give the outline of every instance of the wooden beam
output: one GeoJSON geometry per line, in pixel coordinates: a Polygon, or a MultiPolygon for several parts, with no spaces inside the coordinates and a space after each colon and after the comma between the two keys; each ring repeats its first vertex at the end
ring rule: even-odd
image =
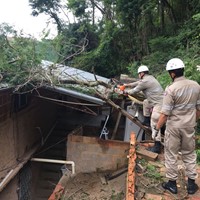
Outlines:
{"type": "Polygon", "coordinates": [[[140,149],[142,150],[138,150],[136,151],[137,155],[139,155],[145,159],[151,161],[155,161],[157,159],[158,155],[157,153],[152,152],[145,149],[140,149]]]}
{"type": "Polygon", "coordinates": [[[38,145],[34,146],[29,152],[25,152],[27,153],[23,156],[22,161],[17,164],[15,165],[17,166],[13,166],[13,167],[0,184],[0,193],[7,185],[17,174],[30,159],[33,154],[38,150],[39,146],[40,145],[38,145]]]}
{"type": "MultiPolygon", "coordinates": [[[[114,140],[115,139],[118,128],[120,121],[122,113],[120,112],[119,111],[118,115],[114,130],[113,131],[111,139],[114,140]]],[[[123,99],[121,103],[121,108],[124,109],[125,99],[123,99]]]]}

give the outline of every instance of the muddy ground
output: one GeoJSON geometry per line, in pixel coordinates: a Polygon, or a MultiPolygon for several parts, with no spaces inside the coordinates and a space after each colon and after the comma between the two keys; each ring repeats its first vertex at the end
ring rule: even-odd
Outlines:
{"type": "MultiPolygon", "coordinates": [[[[183,199],[192,200],[200,200],[200,190],[194,195],[188,195],[186,191],[186,183],[184,173],[184,166],[180,160],[179,166],[180,172],[178,182],[178,195],[171,194],[167,192],[161,187],[161,183],[165,180],[165,176],[164,157],[161,153],[156,161],[147,161],[140,157],[137,158],[137,163],[135,171],[136,172],[135,189],[135,200],[185,200],[183,199]]],[[[70,179],[66,185],[66,188],[62,200],[126,200],[126,183],[127,171],[120,174],[120,173],[112,179],[108,181],[108,173],[77,174],[75,177],[70,179]]],[[[196,180],[200,187],[200,177],[196,180]]],[[[200,166],[198,166],[198,172],[200,176],[200,166]]]]}
{"type": "Polygon", "coordinates": [[[71,180],[69,184],[68,183],[63,198],[63,200],[105,200],[114,199],[123,200],[125,196],[125,195],[126,173],[125,173],[118,177],[112,180],[106,182],[106,185],[102,179],[103,175],[101,174],[96,173],[93,173],[89,174],[79,174],[71,180]]]}

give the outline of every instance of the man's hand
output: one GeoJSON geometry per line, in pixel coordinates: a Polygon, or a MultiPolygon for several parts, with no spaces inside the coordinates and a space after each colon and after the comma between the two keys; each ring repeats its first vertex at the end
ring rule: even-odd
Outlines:
{"type": "Polygon", "coordinates": [[[152,138],[154,141],[157,136],[159,132],[159,130],[158,130],[154,127],[152,130],[152,138]]]}
{"type": "Polygon", "coordinates": [[[119,88],[114,88],[114,92],[118,94],[118,95],[122,95],[123,94],[123,90],[122,92],[119,88]]]}

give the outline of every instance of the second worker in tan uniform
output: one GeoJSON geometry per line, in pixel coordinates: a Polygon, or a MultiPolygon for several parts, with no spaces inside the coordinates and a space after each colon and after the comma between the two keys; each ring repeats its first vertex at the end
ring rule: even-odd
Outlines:
{"type": "Polygon", "coordinates": [[[167,87],[165,91],[161,113],[158,123],[156,127],[157,131],[166,121],[166,128],[164,142],[165,147],[164,149],[166,172],[166,177],[170,180],[167,182],[162,184],[163,188],[177,195],[177,188],[176,181],[178,178],[178,153],[181,152],[182,154],[182,160],[185,166],[185,171],[188,178],[187,188],[188,194],[194,194],[198,189],[198,185],[194,182],[197,177],[196,164],[195,139],[195,133],[196,121],[200,115],[200,87],[198,83],[194,81],[186,79],[184,76],[184,65],[183,61],[178,58],[174,58],[169,60],[167,64],[166,69],[169,73],[172,79],[172,84],[167,87]]]}

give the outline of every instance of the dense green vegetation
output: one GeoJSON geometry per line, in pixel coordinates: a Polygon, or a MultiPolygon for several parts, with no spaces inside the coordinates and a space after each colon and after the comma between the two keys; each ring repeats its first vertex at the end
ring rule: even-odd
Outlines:
{"type": "MultiPolygon", "coordinates": [[[[23,37],[18,35],[9,27],[1,26],[0,38],[1,46],[0,65],[1,63],[1,73],[10,68],[22,71],[22,67],[29,68],[38,64],[40,59],[45,59],[79,68],[89,71],[95,71],[95,73],[106,77],[114,77],[124,73],[129,73],[133,76],[136,76],[136,70],[139,64],[145,64],[149,66],[152,74],[156,75],[164,88],[170,81],[168,75],[165,71],[165,65],[168,60],[173,57],[178,57],[184,60],[186,64],[186,76],[199,82],[200,78],[195,66],[200,65],[200,59],[199,55],[200,51],[199,41],[200,31],[200,2],[196,0],[187,1],[175,0],[155,0],[151,1],[141,0],[70,0],[66,2],[61,0],[30,0],[30,5],[32,8],[34,16],[44,13],[52,18],[57,25],[58,31],[58,36],[52,40],[44,39],[40,42],[30,39],[22,39],[23,37]],[[12,33],[17,39],[11,47],[6,40],[5,35],[12,33]],[[75,19],[72,23],[67,12],[73,13],[75,19]],[[65,12],[67,20],[60,17],[61,10],[65,12]],[[19,61],[14,62],[14,67],[10,61],[19,57],[19,61]]],[[[47,32],[45,36],[49,36],[47,32]]]]}
{"type": "Polygon", "coordinates": [[[30,0],[34,16],[43,13],[47,14],[54,19],[58,27],[59,36],[53,41],[57,51],[59,52],[58,62],[63,62],[68,65],[89,71],[94,70],[97,74],[108,77],[118,76],[122,73],[130,73],[136,77],[136,68],[141,64],[145,64],[149,66],[152,73],[157,76],[164,87],[168,84],[170,80],[165,72],[165,65],[168,60],[173,57],[179,57],[185,61],[186,65],[186,76],[195,80],[199,81],[199,73],[196,73],[196,67],[200,62],[199,54],[200,52],[199,42],[200,30],[200,2],[196,0],[187,1],[175,0],[155,0],[151,1],[141,0],[80,0],[68,0],[63,9],[67,11],[71,11],[76,18],[76,22],[68,23],[59,17],[59,8],[63,5],[61,0],[52,0],[48,1],[40,0],[30,0]],[[97,15],[101,17],[97,21],[97,15]]]}

